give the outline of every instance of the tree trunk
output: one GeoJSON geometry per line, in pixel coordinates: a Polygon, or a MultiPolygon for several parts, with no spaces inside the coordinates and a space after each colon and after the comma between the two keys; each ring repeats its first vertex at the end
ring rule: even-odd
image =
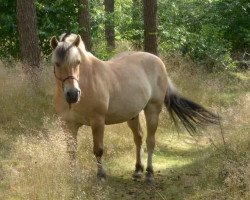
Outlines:
{"type": "Polygon", "coordinates": [[[32,78],[39,76],[40,58],[40,51],[38,34],[37,25],[37,20],[36,13],[35,4],[34,0],[17,0],[17,8],[16,6],[17,14],[18,26],[19,38],[21,54],[22,59],[25,65],[25,69],[28,74],[32,76],[32,78]]]}
{"type": "Polygon", "coordinates": [[[144,20],[144,50],[147,52],[153,53],[153,54],[157,55],[157,23],[156,19],[157,9],[157,0],[143,0],[143,4],[144,20]]]}
{"type": "Polygon", "coordinates": [[[87,50],[87,51],[91,51],[91,31],[90,20],[89,5],[89,1],[87,0],[79,0],[79,24],[81,32],[80,34],[84,42],[85,46],[87,50]]]}
{"type": "Polygon", "coordinates": [[[107,43],[108,50],[113,50],[115,47],[115,38],[114,21],[114,0],[104,0],[105,12],[106,16],[105,23],[105,35],[107,43]]]}

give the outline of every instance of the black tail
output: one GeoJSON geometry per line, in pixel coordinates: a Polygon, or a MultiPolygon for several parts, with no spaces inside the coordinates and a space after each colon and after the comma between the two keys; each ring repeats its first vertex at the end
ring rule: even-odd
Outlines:
{"type": "Polygon", "coordinates": [[[212,124],[219,124],[219,117],[211,112],[207,110],[202,106],[187,99],[183,97],[175,90],[170,81],[169,80],[168,89],[165,98],[164,103],[170,114],[170,116],[173,120],[176,126],[178,127],[177,120],[178,117],[182,123],[189,133],[194,133],[197,131],[197,127],[200,127],[212,124]]]}

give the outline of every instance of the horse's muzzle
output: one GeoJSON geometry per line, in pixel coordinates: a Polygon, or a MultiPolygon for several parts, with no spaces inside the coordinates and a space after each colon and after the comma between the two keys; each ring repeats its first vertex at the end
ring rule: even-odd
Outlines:
{"type": "Polygon", "coordinates": [[[69,104],[74,103],[76,103],[80,98],[81,91],[75,88],[73,89],[71,89],[67,91],[65,95],[66,99],[66,100],[69,104]]]}

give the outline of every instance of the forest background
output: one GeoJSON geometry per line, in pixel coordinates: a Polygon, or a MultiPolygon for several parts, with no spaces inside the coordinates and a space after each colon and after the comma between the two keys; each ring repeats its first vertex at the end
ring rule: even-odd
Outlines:
{"type": "MultiPolygon", "coordinates": [[[[157,0],[157,32],[152,34],[157,34],[158,44],[158,50],[160,53],[169,52],[176,52],[189,56],[194,60],[203,64],[211,71],[216,70],[225,70],[238,68],[247,68],[248,66],[250,39],[250,6],[248,0],[187,0],[183,1],[179,0],[157,0]]],[[[139,50],[143,50],[143,33],[144,29],[143,22],[143,2],[139,0],[109,1],[94,0],[90,1],[69,1],[57,0],[52,3],[47,0],[40,0],[35,2],[36,13],[37,17],[37,30],[39,38],[39,42],[42,59],[47,59],[51,53],[49,42],[50,38],[54,35],[59,35],[64,32],[83,33],[85,28],[80,21],[80,17],[82,10],[87,10],[89,17],[84,19],[89,20],[90,26],[90,36],[92,51],[98,57],[105,59],[110,57],[113,53],[106,50],[105,24],[111,24],[114,31],[114,38],[118,48],[121,42],[126,42],[131,44],[139,50]],[[111,10],[104,10],[111,6],[111,10]],[[87,9],[83,7],[87,5],[87,9]]],[[[0,58],[6,60],[21,58],[20,45],[18,30],[16,0],[0,0],[1,15],[0,20],[1,27],[0,28],[0,58]]]]}

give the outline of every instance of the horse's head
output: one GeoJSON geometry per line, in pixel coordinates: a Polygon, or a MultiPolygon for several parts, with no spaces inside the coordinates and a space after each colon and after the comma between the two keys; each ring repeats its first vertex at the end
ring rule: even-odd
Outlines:
{"type": "Polygon", "coordinates": [[[81,37],[79,35],[71,34],[70,35],[64,34],[58,42],[57,38],[54,36],[51,40],[51,47],[53,48],[52,61],[54,65],[54,73],[57,80],[57,84],[58,84],[62,87],[64,94],[66,100],[69,104],[78,102],[80,98],[81,92],[79,85],[79,75],[80,71],[79,69],[81,61],[81,53],[78,47],[81,41],[81,37]],[[66,37],[68,37],[67,39],[66,41],[66,37]]]}

